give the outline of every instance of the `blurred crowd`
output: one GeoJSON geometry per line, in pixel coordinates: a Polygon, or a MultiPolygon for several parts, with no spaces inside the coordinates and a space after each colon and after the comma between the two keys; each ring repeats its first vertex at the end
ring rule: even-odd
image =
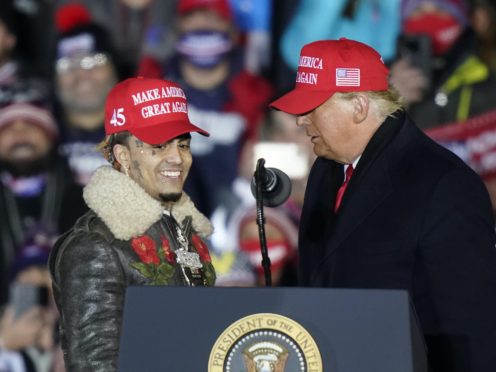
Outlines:
{"type": "Polygon", "coordinates": [[[311,41],[344,37],[364,42],[377,49],[390,69],[391,81],[404,98],[405,107],[414,120],[476,168],[488,187],[496,211],[496,164],[494,160],[496,124],[496,4],[489,0],[81,0],[1,0],[0,13],[0,371],[64,371],[57,338],[57,315],[51,295],[50,278],[46,268],[51,241],[71,227],[87,208],[82,199],[82,190],[93,170],[106,163],[96,146],[104,137],[104,105],[107,92],[118,82],[130,76],[163,77],[180,83],[188,97],[191,122],[212,133],[209,139],[192,134],[193,165],[185,189],[202,213],[210,217],[216,229],[209,243],[220,286],[264,286],[255,203],[250,186],[257,159],[264,158],[268,167],[279,167],[291,177],[293,189],[289,200],[278,208],[265,208],[267,246],[271,261],[273,286],[296,286],[298,226],[307,175],[315,156],[303,129],[296,126],[294,116],[267,109],[268,102],[292,88],[301,47],[311,41]],[[482,146],[476,134],[453,139],[444,133],[463,128],[476,128],[477,135],[484,134],[485,151],[475,153],[474,147],[482,146]]]}

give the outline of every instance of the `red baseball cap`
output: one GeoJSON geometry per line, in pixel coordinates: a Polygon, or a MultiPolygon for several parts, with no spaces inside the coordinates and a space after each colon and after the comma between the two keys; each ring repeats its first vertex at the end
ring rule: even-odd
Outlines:
{"type": "Polygon", "coordinates": [[[229,21],[232,19],[232,14],[230,6],[228,0],[179,0],[178,5],[178,12],[181,16],[190,12],[200,9],[204,9],[211,10],[216,12],[223,18],[229,21]]]}
{"type": "Polygon", "coordinates": [[[301,51],[296,78],[295,88],[270,104],[270,107],[295,115],[302,114],[311,111],[319,106],[337,92],[376,91],[383,91],[388,89],[388,77],[389,71],[379,53],[369,46],[360,42],[343,38],[337,40],[325,40],[317,41],[304,45],[301,51]]]}
{"type": "Polygon", "coordinates": [[[189,120],[187,108],[187,101],[184,92],[177,84],[167,80],[137,77],[127,79],[115,85],[109,93],[107,97],[105,109],[105,131],[107,135],[128,131],[141,140],[149,144],[160,144],[168,141],[180,135],[191,132],[196,132],[209,137],[209,133],[192,124],[189,120]]]}

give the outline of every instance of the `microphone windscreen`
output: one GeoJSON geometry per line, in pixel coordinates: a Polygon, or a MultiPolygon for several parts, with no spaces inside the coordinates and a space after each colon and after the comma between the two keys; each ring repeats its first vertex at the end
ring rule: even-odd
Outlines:
{"type": "MultiPolygon", "coordinates": [[[[268,207],[276,207],[284,203],[289,197],[291,193],[292,188],[291,183],[289,176],[280,170],[276,168],[268,168],[266,169],[272,171],[276,178],[274,187],[269,190],[266,189],[262,183],[262,190],[263,204],[268,207]]],[[[256,180],[253,176],[251,184],[251,191],[255,198],[256,196],[256,180]]],[[[263,177],[264,179],[267,177],[263,177]]]]}

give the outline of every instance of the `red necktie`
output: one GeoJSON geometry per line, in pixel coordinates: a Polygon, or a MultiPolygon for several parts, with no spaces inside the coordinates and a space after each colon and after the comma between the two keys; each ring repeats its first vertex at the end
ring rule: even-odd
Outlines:
{"type": "Polygon", "coordinates": [[[339,208],[344,194],[354,170],[352,165],[350,164],[347,168],[345,174],[345,179],[343,183],[338,190],[336,197],[334,209],[334,212],[337,212],[339,208]]]}

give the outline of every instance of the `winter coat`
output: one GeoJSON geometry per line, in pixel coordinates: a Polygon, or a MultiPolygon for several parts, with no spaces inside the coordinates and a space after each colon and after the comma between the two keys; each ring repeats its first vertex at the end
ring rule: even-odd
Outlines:
{"type": "Polygon", "coordinates": [[[431,140],[403,113],[399,112],[385,121],[371,139],[364,151],[349,182],[338,212],[333,212],[334,196],[343,180],[343,166],[331,160],[320,158],[316,160],[309,176],[299,232],[299,243],[301,284],[305,286],[339,288],[399,289],[408,291],[427,343],[428,358],[433,372],[491,372],[496,371],[496,355],[493,350],[496,343],[496,237],[490,201],[481,179],[455,155],[431,140]]]}
{"type": "Polygon", "coordinates": [[[165,214],[162,204],[150,196],[136,183],[128,177],[107,165],[98,169],[84,190],[84,198],[91,210],[76,222],[75,226],[58,240],[53,248],[49,263],[55,299],[60,313],[60,331],[66,366],[69,371],[116,371],[126,287],[133,285],[214,285],[215,275],[206,244],[200,239],[212,233],[211,223],[194,206],[185,193],[173,207],[169,216],[165,214]],[[183,236],[187,239],[186,246],[190,258],[197,258],[191,265],[180,265],[180,249],[186,247],[180,243],[183,236]]]}

